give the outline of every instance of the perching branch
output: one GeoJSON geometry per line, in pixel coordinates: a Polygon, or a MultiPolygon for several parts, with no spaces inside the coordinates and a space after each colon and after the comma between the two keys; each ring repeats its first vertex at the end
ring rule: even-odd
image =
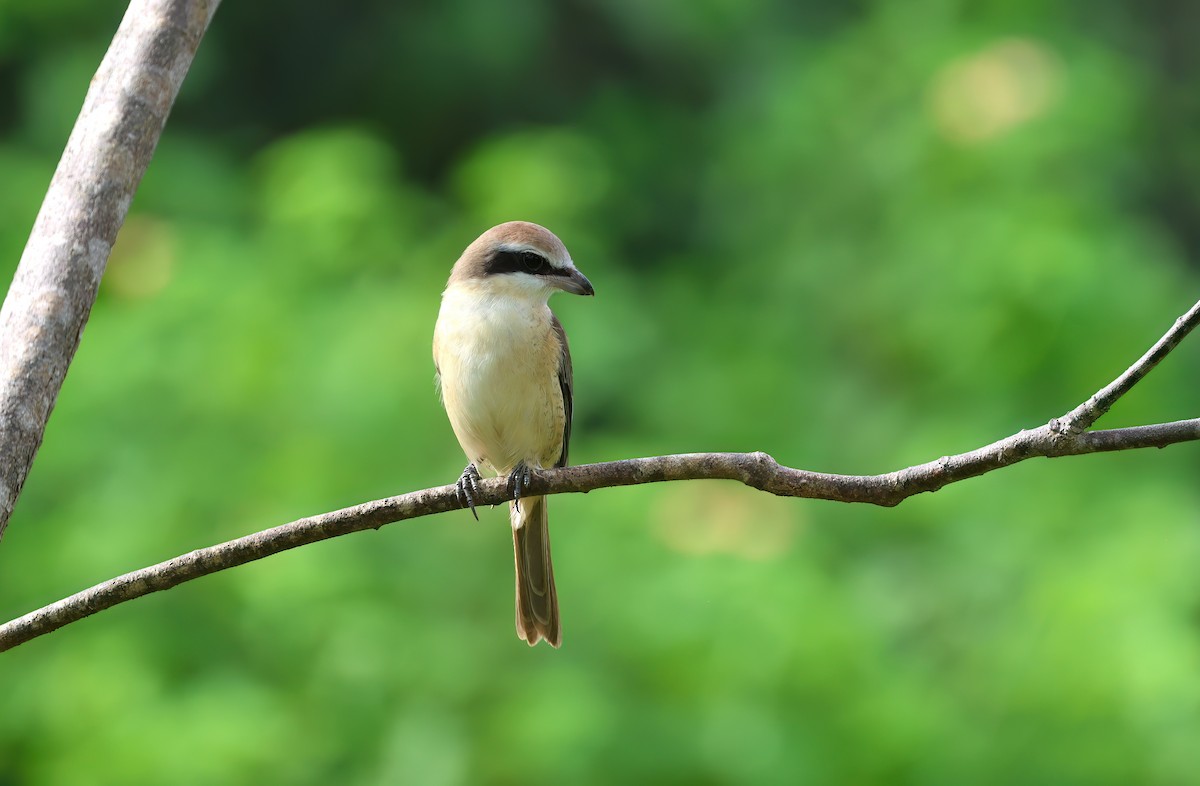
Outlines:
{"type": "Polygon", "coordinates": [[[171,107],[219,0],[133,0],[94,78],[39,213],[0,313],[0,538],[5,529],[44,434],[45,427],[95,299],[108,257],[137,187],[151,159],[171,107]]]}
{"type": "MultiPolygon", "coordinates": [[[[1200,322],[1200,302],[1196,303],[1151,350],[1113,382],[1070,413],[1035,429],[1025,430],[984,447],[882,475],[853,476],[818,473],[781,466],[766,453],[709,453],[662,456],[546,470],[535,474],[528,493],[545,495],[666,481],[705,479],[734,480],[776,495],[895,506],[908,497],[1036,457],[1054,458],[1100,452],[1156,447],[1200,439],[1200,418],[1145,426],[1096,431],[1084,430],[1128,391],[1200,322]]],[[[367,503],[303,519],[190,553],[104,582],[0,626],[0,652],[120,603],[303,545],[404,520],[464,508],[452,484],[367,503]]],[[[511,499],[505,478],[483,480],[477,503],[495,505],[511,499]]]]}

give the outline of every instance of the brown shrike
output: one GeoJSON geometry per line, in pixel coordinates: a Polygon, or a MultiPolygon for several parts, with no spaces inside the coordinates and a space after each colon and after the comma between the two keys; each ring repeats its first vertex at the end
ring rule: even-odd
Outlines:
{"type": "Polygon", "coordinates": [[[546,498],[521,496],[531,479],[531,469],[567,466],[573,402],[572,369],[566,334],[547,304],[549,296],[559,290],[581,295],[594,295],[593,286],[574,265],[563,243],[547,229],[528,222],[510,222],[493,227],[468,246],[454,266],[445,289],[434,334],[433,353],[442,400],[454,432],[469,461],[457,484],[460,498],[475,512],[480,467],[497,475],[507,475],[515,500],[509,504],[516,565],[516,628],[519,637],[533,645],[543,638],[556,648],[562,642],[547,523],[546,498]]]}

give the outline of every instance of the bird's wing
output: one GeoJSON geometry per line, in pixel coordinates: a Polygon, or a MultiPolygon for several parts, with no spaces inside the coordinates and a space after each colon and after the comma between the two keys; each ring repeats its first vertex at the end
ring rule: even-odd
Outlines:
{"type": "Polygon", "coordinates": [[[563,328],[557,317],[552,314],[552,327],[558,337],[561,348],[561,353],[558,371],[558,378],[562,396],[564,412],[564,423],[561,455],[555,466],[560,467],[566,466],[568,462],[568,454],[571,432],[573,408],[573,377],[572,364],[567,337],[563,328]]]}

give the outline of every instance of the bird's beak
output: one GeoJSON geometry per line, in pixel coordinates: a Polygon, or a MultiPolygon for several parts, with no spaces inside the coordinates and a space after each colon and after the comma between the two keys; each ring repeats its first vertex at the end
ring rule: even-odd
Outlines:
{"type": "Polygon", "coordinates": [[[568,275],[557,277],[553,279],[554,285],[566,292],[579,295],[590,296],[594,296],[595,292],[593,287],[589,280],[580,272],[576,269],[572,269],[568,275]]]}

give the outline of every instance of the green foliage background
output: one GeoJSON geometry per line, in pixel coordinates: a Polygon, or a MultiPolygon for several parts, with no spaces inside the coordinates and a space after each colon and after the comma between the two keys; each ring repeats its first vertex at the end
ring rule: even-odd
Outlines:
{"type": "MultiPolygon", "coordinates": [[[[881,472],[972,448],[1065,412],[1135,359],[1200,293],[1200,185],[1197,11],[1180,3],[674,1],[224,2],[204,44],[128,220],[39,456],[0,552],[0,616],[7,619],[124,571],[308,514],[453,480],[464,462],[434,395],[429,345],[443,280],[460,249],[490,224],[518,217],[547,224],[565,240],[599,297],[552,302],[572,336],[577,389],[574,462],[697,450],[765,450],[792,466],[840,472],[881,472]]],[[[1187,447],[1025,464],[884,510],[768,497],[729,483],[670,484],[554,498],[552,520],[565,646],[528,650],[513,634],[511,553],[504,511],[437,516],[308,547],[128,604],[0,656],[0,784],[523,783],[1200,784],[1200,452],[1187,447]]],[[[0,266],[13,269],[90,78],[124,9],[120,0],[0,0],[0,266]]],[[[1125,425],[1197,416],[1198,346],[1188,342],[1101,424],[1125,425]]]]}

